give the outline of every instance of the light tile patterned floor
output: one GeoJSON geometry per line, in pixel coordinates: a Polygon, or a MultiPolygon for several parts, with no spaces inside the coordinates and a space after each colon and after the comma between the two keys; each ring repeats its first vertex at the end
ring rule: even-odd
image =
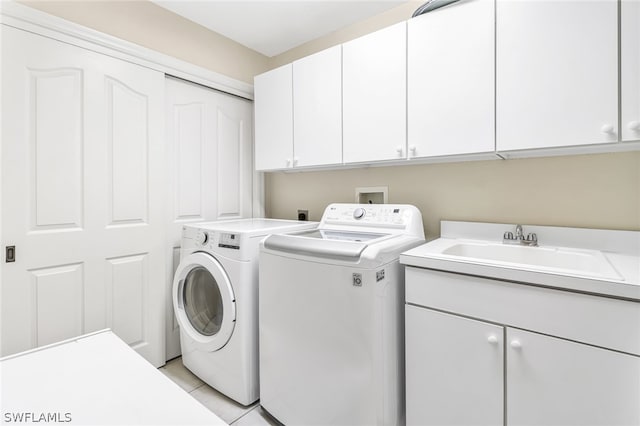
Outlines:
{"type": "Polygon", "coordinates": [[[260,406],[258,402],[248,407],[243,406],[234,401],[207,385],[183,366],[181,358],[179,357],[170,361],[158,370],[163,373],[227,423],[233,426],[279,426],[280,423],[263,410],[260,406]]]}

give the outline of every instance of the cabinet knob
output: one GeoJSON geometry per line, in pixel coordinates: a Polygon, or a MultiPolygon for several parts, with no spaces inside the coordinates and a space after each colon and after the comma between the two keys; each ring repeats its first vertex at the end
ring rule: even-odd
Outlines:
{"type": "Polygon", "coordinates": [[[400,155],[402,155],[403,151],[403,147],[401,146],[397,146],[396,148],[396,152],[400,155]]]}
{"type": "Polygon", "coordinates": [[[614,130],[614,126],[610,124],[606,124],[601,127],[601,132],[606,134],[610,134],[613,133],[614,130]]]}
{"type": "Polygon", "coordinates": [[[513,340],[510,342],[510,346],[515,349],[520,349],[522,346],[521,342],[518,340],[513,340]]]}
{"type": "Polygon", "coordinates": [[[409,149],[412,155],[415,155],[417,150],[417,147],[414,145],[413,145],[409,147],[409,149]]]}
{"type": "Polygon", "coordinates": [[[296,166],[298,162],[298,157],[294,157],[293,160],[293,165],[296,166]]]}
{"type": "Polygon", "coordinates": [[[498,343],[499,340],[497,336],[495,335],[490,335],[489,337],[488,335],[487,341],[492,344],[494,344],[498,343]]]}
{"type": "Polygon", "coordinates": [[[628,123],[628,129],[634,131],[640,131],[640,121],[632,121],[628,123]]]}
{"type": "Polygon", "coordinates": [[[286,166],[289,167],[291,166],[291,160],[292,159],[288,158],[286,160],[286,166]]]}

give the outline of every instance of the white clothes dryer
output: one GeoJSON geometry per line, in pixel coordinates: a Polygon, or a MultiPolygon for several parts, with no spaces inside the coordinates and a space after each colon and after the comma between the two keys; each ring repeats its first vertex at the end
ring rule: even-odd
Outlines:
{"type": "Polygon", "coordinates": [[[182,361],[186,368],[212,387],[243,405],[248,405],[259,399],[258,348],[258,257],[260,241],[269,234],[297,231],[316,227],[318,223],[268,219],[244,219],[238,220],[191,224],[183,226],[181,245],[181,260],[174,277],[172,297],[175,314],[180,330],[182,361]]]}
{"type": "Polygon", "coordinates": [[[421,214],[416,207],[408,205],[378,205],[332,204],[326,208],[321,222],[316,230],[267,237],[261,245],[259,273],[260,277],[259,324],[261,406],[278,420],[287,425],[404,425],[404,269],[399,263],[400,252],[424,243],[424,234],[421,214]]]}

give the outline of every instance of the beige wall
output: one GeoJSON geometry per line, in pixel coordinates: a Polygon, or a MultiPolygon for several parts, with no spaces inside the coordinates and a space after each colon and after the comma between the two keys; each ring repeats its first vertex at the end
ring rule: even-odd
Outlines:
{"type": "Polygon", "coordinates": [[[265,71],[268,67],[268,58],[259,53],[162,8],[147,0],[108,1],[100,0],[63,1],[51,0],[22,0],[21,3],[79,24],[140,45],[203,67],[238,80],[253,84],[253,76],[265,71]]]}
{"type": "Polygon", "coordinates": [[[268,217],[295,219],[298,209],[309,209],[310,220],[319,220],[326,205],[332,202],[355,202],[355,187],[370,186],[388,186],[390,203],[407,203],[416,205],[421,211],[428,239],[439,236],[439,220],[455,220],[633,230],[640,230],[640,152],[623,153],[509,160],[500,160],[369,168],[334,171],[289,173],[279,172],[266,174],[266,207],[268,217]]]}

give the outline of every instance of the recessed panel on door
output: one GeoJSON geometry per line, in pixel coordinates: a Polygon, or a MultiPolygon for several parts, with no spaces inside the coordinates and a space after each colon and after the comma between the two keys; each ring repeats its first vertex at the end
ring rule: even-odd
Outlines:
{"type": "Polygon", "coordinates": [[[174,152],[177,157],[174,161],[176,166],[175,177],[175,220],[203,219],[202,192],[202,158],[204,141],[204,133],[205,105],[201,103],[190,104],[174,106],[174,152]]]}
{"type": "Polygon", "coordinates": [[[70,229],[82,228],[83,219],[83,73],[81,69],[67,68],[45,70],[29,69],[30,79],[30,95],[28,102],[30,152],[29,156],[31,173],[30,180],[30,205],[31,231],[70,229]]]}
{"type": "Polygon", "coordinates": [[[241,202],[243,198],[242,187],[242,176],[243,168],[241,162],[243,157],[242,152],[244,135],[243,131],[244,124],[242,119],[237,119],[226,114],[222,109],[217,108],[217,120],[218,126],[217,130],[218,150],[217,162],[218,172],[218,218],[237,218],[241,217],[241,202]]]}
{"type": "Polygon", "coordinates": [[[115,333],[128,344],[135,348],[146,343],[144,318],[146,317],[146,305],[144,301],[146,296],[148,284],[147,261],[147,254],[136,255],[107,259],[107,292],[108,296],[107,305],[107,322],[115,333]]]}
{"type": "Polygon", "coordinates": [[[122,224],[143,223],[147,222],[148,212],[148,117],[147,96],[133,90],[122,83],[110,78],[106,78],[108,110],[107,124],[109,157],[110,187],[110,225],[122,224]]]}
{"type": "Polygon", "coordinates": [[[30,271],[33,293],[33,305],[34,323],[35,346],[46,345],[77,336],[83,333],[84,277],[83,264],[76,264],[48,267],[30,271]]]}

